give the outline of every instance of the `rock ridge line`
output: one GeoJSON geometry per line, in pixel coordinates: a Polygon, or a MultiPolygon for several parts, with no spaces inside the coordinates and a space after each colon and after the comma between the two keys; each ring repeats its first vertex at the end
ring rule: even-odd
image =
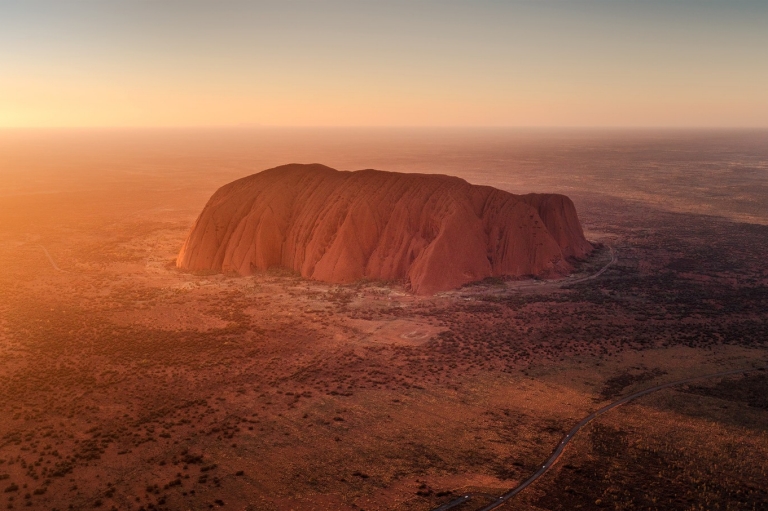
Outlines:
{"type": "Polygon", "coordinates": [[[349,283],[361,279],[403,281],[415,294],[434,294],[489,277],[532,275],[547,278],[565,275],[573,270],[573,263],[589,254],[593,248],[584,236],[574,205],[567,196],[556,194],[535,194],[517,195],[487,186],[473,185],[459,178],[445,175],[396,173],[376,170],[338,171],[320,164],[290,164],[266,170],[222,186],[209,200],[194,225],[177,258],[177,267],[189,270],[210,270],[248,275],[276,266],[292,269],[307,278],[334,283],[349,283]]]}

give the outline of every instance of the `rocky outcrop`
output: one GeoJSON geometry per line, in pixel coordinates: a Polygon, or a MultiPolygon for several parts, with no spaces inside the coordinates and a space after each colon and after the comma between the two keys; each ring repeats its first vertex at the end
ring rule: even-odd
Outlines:
{"type": "Polygon", "coordinates": [[[278,265],[298,272],[306,278],[343,284],[364,278],[378,280],[404,280],[413,292],[427,295],[493,276],[560,276],[572,270],[572,260],[584,257],[593,249],[584,237],[574,206],[567,196],[551,194],[516,195],[487,186],[474,186],[459,178],[442,175],[409,174],[369,170],[341,172],[322,165],[291,165],[266,170],[223,186],[211,198],[197,220],[178,257],[176,266],[190,270],[213,270],[247,275],[278,265]]]}

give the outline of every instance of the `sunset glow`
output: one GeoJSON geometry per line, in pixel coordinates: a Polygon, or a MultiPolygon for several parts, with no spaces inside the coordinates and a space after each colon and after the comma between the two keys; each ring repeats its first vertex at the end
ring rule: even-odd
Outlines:
{"type": "Polygon", "coordinates": [[[759,510],[768,498],[768,0],[0,0],[0,507],[36,511],[390,511],[759,510]]]}
{"type": "Polygon", "coordinates": [[[0,127],[309,125],[324,126],[768,126],[768,68],[763,62],[768,44],[768,5],[764,2],[635,2],[615,1],[557,2],[433,1],[411,2],[313,2],[300,0],[288,2],[126,2],[2,2],[0,12],[0,127]]]}

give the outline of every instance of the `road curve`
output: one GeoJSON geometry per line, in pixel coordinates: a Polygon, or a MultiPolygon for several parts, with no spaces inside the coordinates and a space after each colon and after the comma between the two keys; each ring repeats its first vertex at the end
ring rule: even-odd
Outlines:
{"type": "Polygon", "coordinates": [[[587,281],[592,280],[602,275],[610,266],[614,265],[617,261],[617,252],[612,246],[608,246],[609,250],[611,254],[611,260],[597,272],[591,275],[570,281],[564,282],[564,284],[572,284],[579,283],[587,281]]]}
{"type": "Polygon", "coordinates": [[[611,260],[595,273],[582,277],[571,280],[567,278],[558,280],[529,282],[523,282],[518,285],[510,284],[508,289],[519,291],[533,289],[540,291],[544,291],[559,288],[564,286],[586,282],[597,278],[607,271],[613,265],[617,262],[618,258],[617,252],[613,247],[608,246],[611,256],[611,260]]]}
{"type": "Polygon", "coordinates": [[[55,270],[64,273],[69,273],[58,267],[58,266],[45,246],[41,244],[37,245],[40,246],[45,253],[50,263],[55,270]]]}
{"type": "MultiPolygon", "coordinates": [[[[637,392],[605,406],[585,417],[570,430],[562,439],[552,454],[533,475],[516,487],[512,489],[487,506],[483,507],[478,511],[490,511],[502,505],[534,482],[549,470],[559,458],[568,444],[579,431],[590,422],[599,416],[617,407],[641,397],[654,392],[676,386],[699,380],[746,373],[756,371],[766,371],[767,367],[740,369],[696,376],[659,385],[637,392]]],[[[458,498],[431,511],[445,511],[471,500],[472,494],[465,494],[458,498]]]]}

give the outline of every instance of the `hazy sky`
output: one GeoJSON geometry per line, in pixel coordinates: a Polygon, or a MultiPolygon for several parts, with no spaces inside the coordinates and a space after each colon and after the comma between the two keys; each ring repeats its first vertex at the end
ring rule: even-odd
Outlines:
{"type": "Polygon", "coordinates": [[[251,124],[276,125],[689,126],[768,126],[768,0],[642,0],[494,1],[366,0],[344,1],[302,0],[261,1],[129,0],[66,1],[0,0],[0,126],[209,126],[251,124]]]}

